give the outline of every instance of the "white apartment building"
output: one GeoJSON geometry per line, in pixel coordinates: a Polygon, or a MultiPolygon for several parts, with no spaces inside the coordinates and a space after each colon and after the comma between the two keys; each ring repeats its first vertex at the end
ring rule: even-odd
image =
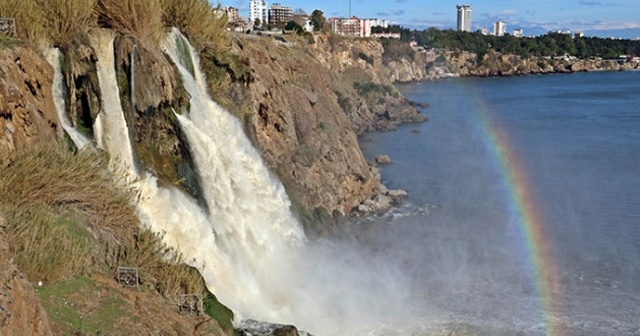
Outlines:
{"type": "Polygon", "coordinates": [[[371,32],[371,28],[373,27],[377,27],[388,28],[389,24],[387,20],[373,18],[371,19],[360,19],[361,23],[362,37],[370,37],[372,33],[371,32]]]}
{"type": "Polygon", "coordinates": [[[256,19],[260,19],[260,24],[267,24],[269,21],[267,2],[263,0],[249,0],[249,20],[251,24],[255,23],[256,19]]]}
{"type": "Polygon", "coordinates": [[[505,22],[501,21],[498,21],[494,23],[494,28],[493,32],[495,36],[503,36],[505,35],[507,31],[507,27],[505,22]]]}
{"type": "Polygon", "coordinates": [[[515,30],[514,28],[513,35],[515,37],[519,37],[517,38],[523,37],[523,29],[521,28],[516,28],[515,30]]]}
{"type": "Polygon", "coordinates": [[[457,5],[457,31],[464,31],[471,32],[471,23],[472,25],[471,18],[472,10],[471,6],[467,5],[457,5]]]}

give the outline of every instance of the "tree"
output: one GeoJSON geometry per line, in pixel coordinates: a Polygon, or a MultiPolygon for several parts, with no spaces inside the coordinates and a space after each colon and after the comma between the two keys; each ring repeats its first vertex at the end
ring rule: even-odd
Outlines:
{"type": "Polygon", "coordinates": [[[300,26],[297,22],[293,21],[289,21],[284,28],[284,30],[289,31],[293,31],[297,34],[300,35],[304,34],[304,30],[302,26],[300,26]]]}
{"type": "Polygon", "coordinates": [[[254,27],[259,27],[261,26],[261,22],[260,18],[256,18],[254,22],[254,27]]]}
{"type": "Polygon", "coordinates": [[[314,27],[314,31],[324,31],[327,23],[326,19],[323,12],[321,10],[317,9],[311,13],[311,17],[310,18],[311,22],[314,27]]]}

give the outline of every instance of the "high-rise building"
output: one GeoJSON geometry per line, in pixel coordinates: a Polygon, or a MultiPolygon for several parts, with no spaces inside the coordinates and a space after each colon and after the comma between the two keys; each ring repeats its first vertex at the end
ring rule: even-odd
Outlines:
{"type": "Polygon", "coordinates": [[[267,2],[263,0],[249,0],[249,19],[251,24],[254,24],[258,18],[260,21],[260,25],[269,23],[268,17],[268,13],[267,2]]]}
{"type": "Polygon", "coordinates": [[[502,21],[498,21],[494,23],[494,30],[493,32],[495,36],[504,36],[507,30],[506,23],[502,21]]]}
{"type": "Polygon", "coordinates": [[[293,10],[291,7],[283,6],[278,3],[274,3],[269,10],[269,23],[280,28],[284,27],[288,22],[292,20],[293,14],[293,10]]]}
{"type": "Polygon", "coordinates": [[[467,5],[457,5],[457,31],[464,31],[471,32],[471,14],[472,10],[471,6],[467,5]]]}

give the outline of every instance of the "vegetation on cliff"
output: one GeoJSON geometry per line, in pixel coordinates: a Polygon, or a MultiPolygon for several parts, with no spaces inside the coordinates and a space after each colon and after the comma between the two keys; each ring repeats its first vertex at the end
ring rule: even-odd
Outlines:
{"type": "Polygon", "coordinates": [[[52,0],[0,0],[0,17],[12,17],[16,19],[18,37],[29,41],[36,45],[49,44],[66,48],[79,41],[89,29],[97,27],[110,28],[122,35],[134,37],[138,41],[153,47],[158,46],[166,27],[177,26],[201,49],[208,48],[221,49],[226,43],[226,35],[224,29],[226,25],[226,18],[215,13],[216,8],[212,7],[207,0],[52,0]]]}
{"type": "Polygon", "coordinates": [[[518,55],[524,58],[530,57],[559,56],[567,54],[584,59],[591,57],[601,57],[607,59],[614,59],[621,55],[640,55],[640,41],[620,39],[610,39],[594,37],[574,37],[569,34],[551,32],[547,34],[535,37],[526,37],[518,38],[508,34],[503,36],[484,35],[480,33],[474,33],[450,30],[440,30],[433,27],[426,30],[421,31],[402,29],[402,40],[407,41],[416,41],[419,45],[458,51],[467,51],[479,55],[479,59],[491,50],[500,53],[518,55]]]}
{"type": "MultiPolygon", "coordinates": [[[[71,286],[78,281],[84,283],[97,281],[91,278],[111,280],[102,281],[103,286],[115,285],[114,275],[119,266],[137,266],[141,275],[143,289],[160,293],[167,299],[165,310],[175,310],[176,295],[187,293],[208,294],[199,272],[183,263],[179,254],[163,245],[159,236],[141,228],[133,201],[134,196],[122,180],[115,180],[112,174],[108,173],[104,158],[90,151],[75,153],[59,145],[39,145],[27,150],[5,153],[0,156],[0,195],[4,195],[0,211],[6,219],[6,227],[14,260],[19,269],[33,281],[41,281],[45,284],[43,300],[55,294],[57,286],[71,286]]],[[[69,332],[87,332],[81,325],[75,330],[64,327],[75,314],[59,314],[59,307],[52,304],[46,307],[56,311],[48,311],[54,327],[69,332]]],[[[222,325],[229,330],[231,316],[225,308],[210,308],[219,311],[217,317],[222,325]]],[[[119,315],[108,317],[114,320],[92,321],[98,325],[118,324],[119,315]]],[[[90,297],[78,298],[77,305],[82,306],[90,297]]],[[[219,305],[214,299],[211,306],[219,305]]]]}

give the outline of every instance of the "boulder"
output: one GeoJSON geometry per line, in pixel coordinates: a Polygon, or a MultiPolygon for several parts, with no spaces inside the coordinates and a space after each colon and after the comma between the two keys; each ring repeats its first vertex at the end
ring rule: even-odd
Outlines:
{"type": "Polygon", "coordinates": [[[387,164],[391,163],[391,160],[389,156],[384,154],[379,154],[381,155],[377,155],[375,158],[376,163],[381,164],[387,164]]]}
{"type": "Polygon", "coordinates": [[[396,189],[394,190],[390,190],[387,192],[387,196],[391,197],[395,202],[398,202],[403,199],[407,197],[407,195],[408,195],[406,191],[401,189],[396,189]]]}

